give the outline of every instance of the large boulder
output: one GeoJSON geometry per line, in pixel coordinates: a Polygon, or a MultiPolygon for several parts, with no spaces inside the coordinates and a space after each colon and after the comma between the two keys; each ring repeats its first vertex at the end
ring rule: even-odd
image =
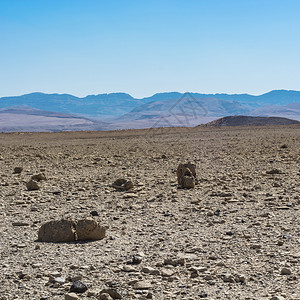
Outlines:
{"type": "Polygon", "coordinates": [[[38,234],[38,240],[44,242],[70,242],[75,241],[76,223],[72,220],[67,220],[64,219],[60,220],[54,220],[43,224],[40,228],[38,234]]]}
{"type": "Polygon", "coordinates": [[[86,218],[88,219],[79,220],[76,225],[76,230],[77,240],[99,240],[104,238],[106,229],[97,222],[91,218],[86,218]]]}
{"type": "Polygon", "coordinates": [[[79,240],[81,241],[90,240],[99,240],[105,238],[106,228],[102,226],[96,221],[91,218],[76,221],[72,220],[66,220],[66,219],[50,221],[43,224],[40,228],[38,234],[38,240],[44,242],[71,242],[79,240]]]}
{"type": "Polygon", "coordinates": [[[177,169],[177,175],[178,185],[182,188],[193,188],[195,187],[196,173],[196,165],[194,164],[188,163],[186,164],[180,164],[177,169]]]}

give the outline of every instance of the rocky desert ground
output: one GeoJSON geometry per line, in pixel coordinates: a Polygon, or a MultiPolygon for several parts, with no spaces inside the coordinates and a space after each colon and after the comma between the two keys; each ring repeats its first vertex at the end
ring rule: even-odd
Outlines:
{"type": "Polygon", "coordinates": [[[300,299],[300,126],[207,128],[173,128],[103,132],[17,133],[0,134],[0,172],[1,176],[0,197],[1,232],[0,253],[0,299],[226,299],[300,299]],[[53,220],[70,219],[77,220],[91,218],[106,228],[106,237],[100,240],[57,243],[37,241],[39,228],[46,222],[53,220]],[[196,163],[197,183],[194,189],[180,189],[177,185],[176,171],[179,164],[187,162],[196,163]],[[121,192],[112,186],[116,179],[131,180],[134,188],[121,192]],[[26,184],[32,177],[43,173],[46,178],[37,182],[39,190],[28,191],[26,184]]]}

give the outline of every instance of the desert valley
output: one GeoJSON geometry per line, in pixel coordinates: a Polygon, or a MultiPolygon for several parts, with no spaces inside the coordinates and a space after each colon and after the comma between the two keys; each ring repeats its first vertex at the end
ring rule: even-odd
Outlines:
{"type": "Polygon", "coordinates": [[[0,299],[183,299],[300,299],[299,209],[300,205],[299,169],[300,155],[300,125],[285,126],[161,128],[99,132],[19,133],[1,133],[0,138],[0,172],[1,176],[0,201],[1,226],[0,261],[0,299]],[[42,242],[37,237],[42,224],[53,220],[94,220],[105,229],[105,237],[97,240],[77,240],[66,242],[42,242]],[[181,189],[177,182],[176,171],[179,164],[189,162],[196,165],[195,188],[181,189]],[[114,182],[118,179],[130,180],[134,186],[125,190],[116,189],[114,182]],[[38,189],[31,189],[27,184],[33,176],[38,189]]]}

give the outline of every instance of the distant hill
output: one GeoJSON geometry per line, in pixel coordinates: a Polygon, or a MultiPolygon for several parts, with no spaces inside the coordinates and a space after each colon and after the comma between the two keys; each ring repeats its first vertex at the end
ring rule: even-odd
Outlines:
{"type": "Polygon", "coordinates": [[[14,106],[16,107],[11,107],[0,110],[0,132],[16,132],[14,131],[27,132],[60,131],[69,131],[92,130],[104,130],[108,127],[106,123],[92,120],[78,116],[73,115],[54,112],[50,112],[36,109],[26,106],[14,106]]]}
{"type": "MultiPolygon", "coordinates": [[[[4,97],[0,98],[0,108],[15,106],[21,106],[25,105],[42,110],[73,114],[78,114],[90,117],[96,117],[100,118],[107,117],[119,117],[132,111],[135,113],[137,109],[146,111],[147,107],[141,105],[146,105],[154,102],[157,104],[152,105],[151,110],[157,111],[155,105],[165,101],[169,102],[159,110],[167,108],[169,104],[175,103],[185,95],[184,93],[172,92],[166,93],[158,93],[150,97],[140,99],[134,98],[128,94],[124,93],[113,93],[107,94],[91,95],[81,98],[67,94],[55,94],[33,93],[20,96],[4,97]]],[[[225,113],[230,108],[230,114],[245,114],[249,111],[266,106],[281,105],[286,105],[292,103],[300,103],[300,92],[296,91],[281,90],[278,90],[257,96],[246,94],[211,94],[189,93],[189,95],[204,105],[209,115],[213,115],[214,111],[217,111],[219,116],[223,108],[215,108],[218,99],[222,106],[229,106],[225,109],[225,113]]]]}
{"type": "Polygon", "coordinates": [[[15,106],[29,106],[41,110],[58,112],[72,114],[78,114],[92,117],[113,116],[121,115],[130,111],[137,106],[143,103],[139,100],[134,99],[130,95],[123,93],[118,93],[95,95],[90,95],[84,98],[80,98],[67,94],[54,94],[32,93],[27,95],[0,98],[0,108],[15,106]]]}
{"type": "Polygon", "coordinates": [[[299,121],[286,118],[276,117],[262,117],[240,116],[228,116],[210,122],[206,124],[200,126],[214,127],[221,126],[262,126],[281,125],[285,125],[300,124],[300,122],[299,121]]]}
{"type": "Polygon", "coordinates": [[[81,98],[67,94],[54,94],[34,93],[18,96],[0,98],[1,124],[0,131],[38,131],[79,130],[116,129],[185,126],[195,126],[199,124],[203,124],[221,117],[239,115],[267,117],[282,117],[300,121],[300,91],[277,90],[257,96],[246,94],[210,94],[170,92],[153,94],[153,96],[140,99],[134,98],[130,95],[125,93],[116,93],[92,95],[81,98]]]}
{"type": "Polygon", "coordinates": [[[281,106],[281,105],[264,106],[251,111],[251,116],[270,116],[283,117],[293,119],[300,121],[300,103],[289,103],[291,104],[281,106]]]}

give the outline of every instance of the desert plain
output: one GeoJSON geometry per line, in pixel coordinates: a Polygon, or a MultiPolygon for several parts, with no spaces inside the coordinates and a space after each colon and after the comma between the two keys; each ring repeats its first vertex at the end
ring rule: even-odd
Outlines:
{"type": "Polygon", "coordinates": [[[16,133],[0,134],[0,214],[1,218],[0,237],[0,299],[169,299],[300,299],[300,126],[197,128],[174,128],[96,132],[16,133]],[[38,242],[38,232],[41,225],[49,220],[92,218],[107,228],[105,238],[95,241],[79,241],[64,243],[38,242]],[[187,162],[196,163],[197,183],[194,189],[178,189],[176,174],[177,165],[187,162]],[[132,180],[134,187],[126,192],[117,190],[111,185],[118,178],[132,180]],[[32,176],[44,173],[47,180],[38,181],[39,190],[27,191],[26,184],[32,176]],[[80,280],[88,289],[82,293],[70,292],[73,282],[80,280]],[[22,167],[22,172],[14,172],[16,167],[22,167]]]}

